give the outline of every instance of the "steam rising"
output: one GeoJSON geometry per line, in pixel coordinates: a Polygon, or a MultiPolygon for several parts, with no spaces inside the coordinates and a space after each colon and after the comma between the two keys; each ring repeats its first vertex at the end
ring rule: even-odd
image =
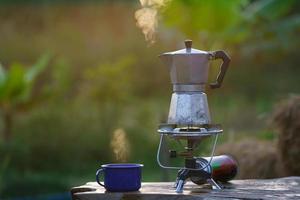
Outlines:
{"type": "Polygon", "coordinates": [[[145,36],[146,41],[151,43],[151,44],[155,42],[155,35],[158,23],[158,10],[164,7],[170,0],[140,0],[140,1],[142,8],[136,11],[135,13],[135,17],[137,21],[137,25],[142,31],[145,36]]]}
{"type": "Polygon", "coordinates": [[[116,160],[122,162],[126,162],[128,159],[130,151],[130,147],[128,139],[127,141],[126,133],[123,129],[119,128],[120,129],[116,129],[113,134],[113,137],[110,144],[111,148],[112,148],[115,155],[116,160]]]}

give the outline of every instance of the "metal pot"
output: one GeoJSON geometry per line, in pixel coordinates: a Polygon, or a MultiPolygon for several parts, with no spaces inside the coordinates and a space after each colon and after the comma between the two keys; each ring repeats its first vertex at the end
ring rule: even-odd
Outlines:
{"type": "Polygon", "coordinates": [[[229,64],[230,60],[229,56],[223,51],[216,51],[208,52],[192,48],[192,40],[185,40],[185,48],[177,51],[164,53],[159,56],[162,61],[165,65],[169,67],[171,79],[172,84],[195,85],[203,85],[207,83],[208,76],[209,62],[211,60],[218,59],[222,59],[223,61],[222,65],[221,65],[219,74],[215,82],[209,85],[213,88],[219,88],[221,85],[227,69],[229,64]]]}

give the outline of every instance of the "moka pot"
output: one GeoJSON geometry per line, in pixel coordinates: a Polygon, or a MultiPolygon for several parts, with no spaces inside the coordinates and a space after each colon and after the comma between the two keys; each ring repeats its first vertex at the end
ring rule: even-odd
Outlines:
{"type": "Polygon", "coordinates": [[[205,92],[205,86],[207,83],[210,60],[221,59],[223,62],[220,67],[220,71],[214,83],[210,83],[210,87],[213,89],[221,87],[223,79],[230,62],[230,58],[225,52],[221,50],[209,52],[192,48],[192,40],[185,40],[185,49],[172,52],[164,53],[159,56],[163,63],[169,68],[170,72],[171,81],[173,85],[173,93],[171,99],[170,108],[168,118],[168,124],[187,125],[198,125],[211,124],[210,114],[207,99],[205,92]]]}

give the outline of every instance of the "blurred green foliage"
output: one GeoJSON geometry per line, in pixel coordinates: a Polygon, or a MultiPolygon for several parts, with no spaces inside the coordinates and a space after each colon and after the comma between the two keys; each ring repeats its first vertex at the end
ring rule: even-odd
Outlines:
{"type": "MultiPolygon", "coordinates": [[[[159,137],[156,131],[158,124],[166,120],[171,92],[171,88],[168,71],[158,60],[157,55],[163,52],[183,48],[183,40],[188,37],[193,39],[195,48],[210,50],[224,49],[233,58],[222,88],[214,91],[207,90],[213,121],[222,124],[225,130],[220,142],[235,141],[244,137],[254,137],[264,140],[272,140],[276,138],[266,122],[275,102],[291,93],[299,93],[300,60],[298,54],[300,25],[299,10],[299,1],[262,0],[258,1],[221,1],[173,0],[160,13],[157,42],[151,46],[146,43],[141,32],[135,25],[134,12],[139,6],[130,2],[97,4],[92,2],[79,4],[57,4],[41,6],[19,4],[0,7],[0,59],[4,66],[12,66],[0,72],[0,83],[10,84],[0,102],[25,102],[29,109],[16,113],[12,128],[13,138],[10,143],[0,140],[0,196],[7,197],[66,191],[71,187],[94,179],[94,172],[103,163],[116,162],[110,143],[113,131],[118,128],[122,128],[126,131],[131,150],[128,162],[139,162],[145,164],[143,176],[144,181],[173,180],[174,176],[169,176],[161,171],[156,163],[156,151],[159,137]],[[48,57],[42,57],[35,68],[26,68],[38,59],[43,52],[52,52],[53,56],[48,64],[48,57]],[[32,69],[39,75],[32,79],[32,69]],[[38,104],[28,102],[40,100],[42,95],[42,101],[38,104]],[[24,66],[13,64],[18,59],[24,66]],[[2,78],[12,76],[18,78],[2,78]]],[[[212,63],[210,79],[214,79],[218,71],[217,67],[219,63],[212,63]]],[[[0,122],[1,134],[5,123],[0,122]]],[[[204,145],[203,150],[209,149],[204,145]]]]}
{"type": "Polygon", "coordinates": [[[176,31],[184,32],[186,36],[193,38],[198,38],[199,44],[206,48],[215,47],[219,48],[224,46],[233,47],[242,46],[248,49],[252,48],[243,44],[250,39],[253,47],[257,48],[270,47],[264,50],[269,50],[277,45],[288,47],[290,49],[282,49],[286,50],[292,49],[290,44],[285,44],[291,42],[295,42],[294,38],[297,36],[297,30],[299,30],[300,17],[298,12],[300,7],[298,1],[292,0],[283,1],[277,0],[264,0],[260,1],[238,0],[228,1],[216,0],[208,1],[186,0],[179,0],[175,1],[171,1],[169,6],[163,11],[163,20],[168,27],[176,27],[176,31]]]}
{"type": "Polygon", "coordinates": [[[12,136],[11,128],[14,112],[17,112],[18,110],[28,106],[28,104],[32,105],[32,95],[31,95],[35,81],[36,82],[37,75],[38,75],[44,70],[47,65],[49,59],[48,55],[40,58],[37,63],[32,66],[26,70],[22,64],[18,63],[13,63],[7,72],[0,63],[0,109],[3,114],[4,123],[3,134],[3,140],[8,143],[12,136]]]}
{"type": "Polygon", "coordinates": [[[98,66],[94,68],[88,69],[84,72],[83,78],[85,83],[82,94],[86,98],[97,99],[100,104],[106,102],[116,104],[114,103],[123,102],[127,99],[131,98],[133,85],[131,83],[133,71],[132,67],[135,63],[136,58],[132,56],[123,56],[125,57],[119,58],[113,63],[102,63],[98,66]],[[114,84],[117,80],[118,84],[114,84]],[[93,87],[97,85],[100,87],[93,87]],[[101,77],[101,79],[98,78],[101,77]]]}
{"type": "Polygon", "coordinates": [[[34,65],[27,70],[26,71],[23,65],[19,63],[14,63],[10,66],[7,72],[1,64],[0,67],[0,103],[4,108],[6,104],[15,104],[13,105],[24,103],[29,101],[31,92],[33,88],[34,82],[38,74],[42,72],[47,65],[48,59],[49,61],[49,56],[46,57],[44,56],[34,65]]]}
{"type": "MultiPolygon", "coordinates": [[[[0,0],[0,4],[13,5],[17,4],[30,5],[47,5],[64,4],[74,4],[91,3],[99,3],[116,2],[122,2],[122,0],[0,0]]],[[[129,2],[131,1],[130,0],[126,0],[129,2]]],[[[132,3],[134,1],[132,0],[131,0],[132,3]]]]}
{"type": "Polygon", "coordinates": [[[194,38],[200,35],[201,42],[207,42],[210,46],[211,43],[216,41],[221,42],[231,41],[236,41],[245,33],[242,31],[236,32],[233,38],[232,35],[232,30],[236,28],[242,20],[243,16],[242,8],[248,4],[248,0],[236,0],[228,1],[216,0],[208,1],[186,0],[179,0],[177,1],[171,1],[169,6],[164,10],[163,15],[163,19],[168,26],[172,27],[176,27],[176,29],[184,32],[186,36],[194,38]]]}

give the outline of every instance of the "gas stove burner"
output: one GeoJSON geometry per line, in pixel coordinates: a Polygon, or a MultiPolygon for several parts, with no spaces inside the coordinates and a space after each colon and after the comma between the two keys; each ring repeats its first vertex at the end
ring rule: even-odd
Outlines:
{"type": "Polygon", "coordinates": [[[219,124],[215,124],[195,125],[185,125],[167,124],[161,124],[158,129],[158,133],[170,135],[171,137],[188,138],[197,138],[201,137],[210,136],[222,133],[224,131],[223,130],[219,124]]]}

